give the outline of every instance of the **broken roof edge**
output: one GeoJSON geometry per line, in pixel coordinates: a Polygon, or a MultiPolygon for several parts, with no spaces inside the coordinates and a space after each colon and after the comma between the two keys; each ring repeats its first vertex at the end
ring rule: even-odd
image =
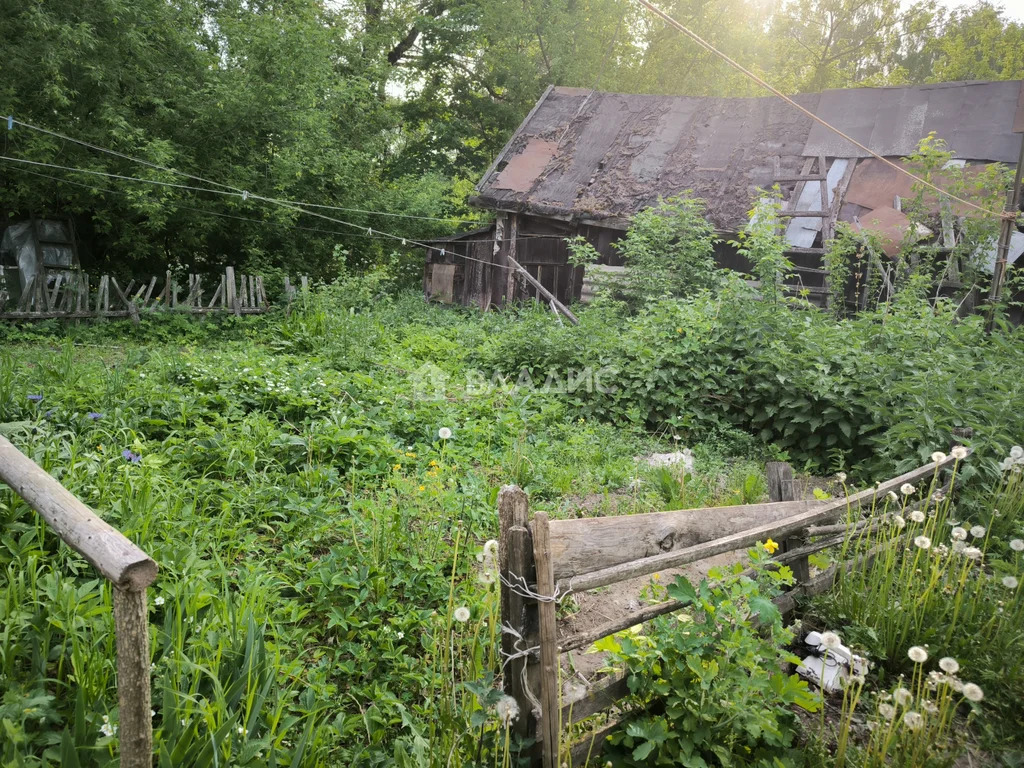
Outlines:
{"type": "Polygon", "coordinates": [[[501,150],[484,173],[474,189],[478,192],[488,183],[496,168],[501,162],[512,146],[516,139],[541,107],[549,95],[556,87],[554,84],[549,84],[542,95],[537,101],[526,116],[515,129],[501,150]]]}

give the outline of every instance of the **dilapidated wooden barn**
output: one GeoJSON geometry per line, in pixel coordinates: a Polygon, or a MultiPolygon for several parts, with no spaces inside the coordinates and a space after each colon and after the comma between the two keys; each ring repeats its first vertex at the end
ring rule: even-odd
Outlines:
{"type": "MultiPolygon", "coordinates": [[[[675,97],[608,93],[575,88],[549,87],[478,183],[474,203],[497,214],[492,226],[430,243],[423,285],[427,298],[487,308],[530,297],[567,304],[582,297],[584,268],[571,266],[565,238],[582,235],[599,250],[602,265],[620,265],[613,243],[622,236],[634,214],[662,199],[688,192],[706,201],[708,217],[723,236],[717,254],[720,265],[746,272],[750,266],[725,242],[746,225],[748,212],[762,191],[778,184],[783,194],[788,252],[797,269],[796,280],[813,295],[826,293],[822,254],[839,221],[876,232],[887,250],[896,251],[910,222],[899,203],[912,195],[910,179],[776,97],[750,98],[675,97]]],[[[838,90],[794,96],[795,102],[882,156],[894,159],[909,156],[931,131],[947,142],[958,164],[1020,163],[1024,126],[1024,80],[838,90]]],[[[1007,258],[1011,263],[1024,251],[1024,234],[1014,231],[1007,258]]]]}

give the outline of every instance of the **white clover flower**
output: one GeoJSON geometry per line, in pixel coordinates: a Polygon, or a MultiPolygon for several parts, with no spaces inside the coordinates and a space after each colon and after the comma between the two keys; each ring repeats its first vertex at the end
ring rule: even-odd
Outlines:
{"type": "Polygon", "coordinates": [[[451,428],[443,427],[438,430],[438,437],[443,440],[451,439],[452,434],[451,428]]]}
{"type": "Polygon", "coordinates": [[[959,445],[953,447],[950,452],[954,459],[959,460],[965,459],[968,455],[968,450],[965,446],[959,445]]]}
{"type": "Polygon", "coordinates": [[[891,491],[887,494],[888,499],[892,502],[896,502],[898,501],[898,497],[895,492],[891,491]]]}
{"type": "Polygon", "coordinates": [[[165,603],[165,598],[161,596],[159,596],[154,599],[154,605],[158,607],[164,605],[165,603]]]}
{"type": "Polygon", "coordinates": [[[908,516],[910,520],[916,523],[923,523],[926,518],[925,514],[919,510],[914,510],[910,512],[908,516]]]}
{"type": "Polygon", "coordinates": [[[982,689],[977,685],[973,683],[965,683],[962,690],[963,696],[973,703],[981,702],[984,696],[982,689]]]}
{"type": "Polygon", "coordinates": [[[397,639],[402,640],[404,637],[404,631],[398,631],[396,634],[397,639]]]}
{"type": "Polygon", "coordinates": [[[921,664],[928,660],[928,652],[922,646],[912,646],[908,651],[908,657],[915,663],[921,664]]]}
{"type": "Polygon", "coordinates": [[[971,546],[973,547],[967,547],[963,550],[963,554],[970,559],[975,560],[982,560],[982,552],[979,548],[971,546]]]}
{"type": "Polygon", "coordinates": [[[464,623],[468,621],[470,617],[470,611],[468,607],[462,606],[456,608],[453,614],[453,618],[460,623],[464,623]]]}
{"type": "Polygon", "coordinates": [[[929,537],[922,535],[918,535],[914,540],[914,544],[918,547],[925,550],[929,549],[931,545],[931,541],[929,537]]]}
{"type": "Polygon", "coordinates": [[[1024,551],[1024,540],[1018,539],[1014,539],[1009,542],[1009,546],[1012,551],[1019,552],[1024,551]]]}
{"type": "Polygon", "coordinates": [[[938,663],[940,668],[945,672],[949,674],[956,674],[959,670],[960,666],[958,662],[951,657],[942,657],[938,663]]]}
{"type": "Polygon", "coordinates": [[[893,698],[898,705],[906,707],[913,701],[913,697],[911,693],[908,689],[900,687],[893,692],[893,698]]]}
{"type": "Polygon", "coordinates": [[[923,726],[924,722],[923,716],[919,713],[914,711],[907,711],[904,715],[903,720],[904,724],[911,730],[918,730],[923,726]]]}
{"type": "Polygon", "coordinates": [[[1014,445],[1011,449],[1009,453],[1009,458],[1016,460],[1019,459],[1024,458],[1024,448],[1018,445],[1014,445]]]}
{"type": "Polygon", "coordinates": [[[947,456],[946,454],[940,451],[936,451],[931,454],[931,460],[935,463],[940,463],[946,460],[947,456]]]}
{"type": "Polygon", "coordinates": [[[844,472],[838,472],[836,475],[837,480],[841,483],[845,484],[848,475],[844,472]]]}
{"type": "Polygon", "coordinates": [[[507,727],[519,717],[519,708],[515,699],[508,695],[500,697],[496,705],[496,712],[501,723],[507,727]]]}
{"type": "Polygon", "coordinates": [[[821,634],[821,647],[827,650],[834,650],[840,647],[841,643],[841,639],[838,634],[831,632],[826,632],[821,634]]]}
{"type": "Polygon", "coordinates": [[[967,536],[967,531],[963,528],[958,526],[953,528],[951,532],[951,538],[955,541],[962,542],[966,540],[967,536]]]}
{"type": "Polygon", "coordinates": [[[900,491],[903,495],[908,496],[914,494],[916,490],[912,484],[905,483],[900,487],[900,491]]]}
{"type": "Polygon", "coordinates": [[[883,703],[878,706],[878,713],[887,720],[891,721],[895,716],[896,712],[895,707],[887,703],[883,703]]]}
{"type": "Polygon", "coordinates": [[[1005,576],[1002,580],[1003,586],[1009,589],[1016,589],[1018,586],[1018,579],[1013,576],[1005,576]]]}
{"type": "Polygon", "coordinates": [[[969,532],[972,537],[977,538],[983,537],[986,533],[986,529],[980,525],[976,525],[971,528],[969,532]]]}

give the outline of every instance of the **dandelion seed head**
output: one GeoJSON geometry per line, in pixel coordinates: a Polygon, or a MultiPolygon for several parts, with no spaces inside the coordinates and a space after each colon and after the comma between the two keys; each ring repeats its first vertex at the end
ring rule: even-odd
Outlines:
{"type": "Polygon", "coordinates": [[[965,446],[959,445],[953,447],[950,452],[954,459],[958,460],[962,460],[966,458],[968,454],[968,450],[965,446]]]}
{"type": "Polygon", "coordinates": [[[976,538],[980,538],[984,536],[987,530],[981,525],[976,525],[971,528],[969,532],[972,537],[976,538]]]}
{"type": "Polygon", "coordinates": [[[922,535],[918,535],[914,540],[914,544],[918,547],[925,550],[929,549],[931,545],[931,541],[929,537],[922,535]]]}
{"type": "Polygon", "coordinates": [[[1019,552],[1024,551],[1024,540],[1018,539],[1014,539],[1009,542],[1009,546],[1012,551],[1019,552]]]}
{"type": "Polygon", "coordinates": [[[1010,450],[1009,454],[1009,458],[1016,460],[1017,459],[1024,458],[1024,448],[1018,445],[1014,445],[1010,450]]]}
{"type": "Polygon", "coordinates": [[[947,456],[946,454],[940,451],[936,451],[931,454],[931,460],[935,463],[940,463],[946,460],[947,456]]]}
{"type": "Polygon", "coordinates": [[[443,440],[451,439],[452,433],[451,428],[443,427],[438,430],[438,437],[443,440]]]}
{"type": "Polygon", "coordinates": [[[914,730],[920,729],[924,723],[924,718],[920,713],[913,711],[909,711],[904,714],[903,721],[907,728],[914,730]]]}
{"type": "Polygon", "coordinates": [[[903,517],[899,515],[895,515],[893,518],[893,522],[897,528],[902,530],[906,526],[906,522],[903,517]]]}
{"type": "Polygon", "coordinates": [[[468,607],[462,606],[456,608],[453,614],[453,618],[460,623],[464,623],[468,621],[470,617],[470,611],[468,607]]]}
{"type": "Polygon", "coordinates": [[[1006,576],[1002,578],[1002,582],[1003,586],[1009,589],[1016,589],[1018,586],[1018,579],[1013,576],[1006,576]]]}
{"type": "Polygon", "coordinates": [[[916,490],[912,484],[905,483],[900,487],[900,491],[903,495],[908,496],[914,494],[916,490]]]}
{"type": "Polygon", "coordinates": [[[914,510],[910,512],[908,516],[910,520],[916,523],[923,523],[926,518],[925,514],[919,510],[914,510]]]}
{"type": "Polygon", "coordinates": [[[908,706],[913,701],[913,697],[911,693],[908,689],[900,687],[893,692],[893,700],[900,706],[908,706]]]}
{"type": "Polygon", "coordinates": [[[977,685],[973,683],[965,683],[962,690],[963,696],[972,702],[980,702],[984,697],[982,689],[977,685]]]}
{"type": "Polygon", "coordinates": [[[928,660],[928,653],[922,646],[912,646],[908,651],[908,657],[914,662],[920,664],[928,660]]]}
{"type": "Polygon", "coordinates": [[[982,552],[979,548],[971,546],[972,547],[965,547],[963,551],[964,556],[968,557],[969,559],[976,560],[982,560],[982,552]]]}
{"type": "Polygon", "coordinates": [[[838,472],[836,475],[836,479],[841,483],[845,484],[848,475],[844,472],[838,472]]]}
{"type": "Polygon", "coordinates": [[[951,538],[955,541],[965,541],[967,537],[967,531],[963,528],[958,526],[953,528],[951,532],[951,538]]]}
{"type": "Polygon", "coordinates": [[[959,663],[953,657],[942,657],[938,663],[940,668],[945,672],[949,674],[955,674],[959,671],[960,667],[959,663]]]}
{"type": "Polygon", "coordinates": [[[508,726],[519,717],[519,708],[515,699],[510,696],[502,696],[498,701],[496,705],[496,712],[500,721],[504,726],[508,726]]]}
{"type": "Polygon", "coordinates": [[[891,721],[896,716],[896,708],[892,705],[887,703],[883,703],[878,706],[878,711],[881,716],[887,720],[891,721]]]}
{"type": "Polygon", "coordinates": [[[892,502],[896,502],[898,501],[898,497],[896,493],[892,491],[890,491],[887,495],[888,499],[892,502]]]}

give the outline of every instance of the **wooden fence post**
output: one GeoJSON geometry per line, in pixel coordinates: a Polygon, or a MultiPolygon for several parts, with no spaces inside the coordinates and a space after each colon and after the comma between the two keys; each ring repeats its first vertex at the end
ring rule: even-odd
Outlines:
{"type": "Polygon", "coordinates": [[[508,658],[533,646],[536,635],[536,605],[521,594],[511,589],[509,585],[526,585],[534,582],[532,541],[528,526],[528,495],[515,484],[502,487],[498,497],[499,529],[499,562],[501,621],[503,629],[501,641],[505,692],[516,700],[519,708],[519,717],[512,725],[518,735],[525,737],[534,733],[533,705],[527,692],[527,657],[508,658]],[[516,634],[505,631],[505,627],[511,628],[516,634]]]}
{"type": "Polygon", "coordinates": [[[555,590],[554,573],[551,555],[548,516],[546,512],[536,512],[533,521],[533,539],[537,581],[537,593],[542,599],[538,601],[539,634],[541,667],[540,674],[540,689],[541,714],[539,723],[542,745],[542,764],[544,768],[558,768],[560,735],[559,688],[559,650],[557,646],[557,606],[554,600],[555,590]]]}
{"type": "MultiPolygon", "coordinates": [[[[793,473],[792,467],[786,462],[768,462],[765,469],[769,492],[770,500],[774,502],[787,501],[794,501],[795,497],[793,473]]],[[[810,577],[808,558],[804,556],[793,561],[790,565],[797,583],[802,584],[808,581],[810,577]]],[[[782,543],[781,551],[786,552],[800,547],[802,543],[801,537],[791,537],[782,543]]]]}
{"type": "Polygon", "coordinates": [[[149,625],[146,589],[137,590],[129,589],[123,590],[115,587],[113,593],[117,658],[117,683],[119,706],[119,740],[122,768],[152,768],[153,741],[151,709],[149,625]]]}

